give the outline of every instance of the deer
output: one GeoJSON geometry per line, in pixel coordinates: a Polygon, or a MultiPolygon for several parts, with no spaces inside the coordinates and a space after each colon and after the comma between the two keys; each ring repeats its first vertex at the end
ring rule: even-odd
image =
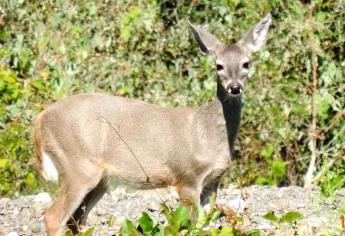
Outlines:
{"type": "Polygon", "coordinates": [[[110,186],[128,186],[138,189],[149,189],[174,187],[182,203],[189,201],[195,204],[207,205],[212,192],[216,193],[220,181],[231,165],[236,137],[240,126],[243,90],[250,66],[250,56],[265,44],[272,17],[268,14],[248,30],[239,41],[233,44],[224,44],[209,32],[188,22],[191,30],[203,53],[211,55],[214,59],[217,78],[216,96],[211,102],[197,107],[165,107],[129,98],[99,93],[84,93],[71,96],[58,101],[40,113],[36,119],[34,127],[34,145],[36,156],[37,169],[46,180],[60,183],[59,194],[44,215],[46,231],[48,236],[62,235],[65,225],[76,234],[85,222],[88,214],[94,206],[102,197],[110,186]]]}

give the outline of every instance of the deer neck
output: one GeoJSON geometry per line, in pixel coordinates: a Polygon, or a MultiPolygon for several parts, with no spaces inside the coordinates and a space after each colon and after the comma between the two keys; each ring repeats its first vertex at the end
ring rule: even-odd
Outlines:
{"type": "Polygon", "coordinates": [[[222,85],[219,82],[217,85],[217,94],[216,99],[209,104],[201,108],[199,112],[203,114],[204,126],[208,133],[207,137],[210,139],[215,140],[214,145],[221,147],[227,146],[231,156],[233,156],[235,139],[237,135],[240,124],[242,101],[242,96],[235,97],[231,97],[224,89],[222,85]]]}
{"type": "Polygon", "coordinates": [[[229,95],[222,86],[218,82],[217,87],[217,101],[218,99],[220,105],[222,106],[218,109],[220,109],[224,118],[227,132],[229,146],[231,154],[233,154],[235,141],[238,131],[240,124],[241,113],[242,103],[242,95],[235,97],[229,96],[229,95]]]}

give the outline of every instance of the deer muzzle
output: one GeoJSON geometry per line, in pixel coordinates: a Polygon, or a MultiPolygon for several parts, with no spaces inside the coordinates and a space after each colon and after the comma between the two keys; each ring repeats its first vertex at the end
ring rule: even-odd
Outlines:
{"type": "Polygon", "coordinates": [[[241,84],[237,83],[232,83],[228,85],[226,89],[227,89],[227,91],[232,95],[236,95],[234,96],[240,95],[243,91],[243,86],[241,84]]]}

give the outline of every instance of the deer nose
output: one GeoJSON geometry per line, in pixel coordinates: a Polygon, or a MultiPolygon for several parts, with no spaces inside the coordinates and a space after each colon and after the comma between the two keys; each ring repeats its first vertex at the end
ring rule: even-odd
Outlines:
{"type": "Polygon", "coordinates": [[[228,91],[232,94],[236,95],[241,93],[242,91],[242,86],[240,84],[236,83],[234,84],[230,84],[228,87],[228,91]]]}

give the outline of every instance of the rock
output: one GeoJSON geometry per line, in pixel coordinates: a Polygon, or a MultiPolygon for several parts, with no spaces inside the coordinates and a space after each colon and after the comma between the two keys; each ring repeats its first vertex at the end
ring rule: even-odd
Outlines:
{"type": "Polygon", "coordinates": [[[243,199],[242,199],[240,195],[238,198],[230,200],[231,201],[228,201],[227,205],[236,212],[238,213],[242,213],[243,212],[245,207],[245,203],[243,199]]]}
{"type": "Polygon", "coordinates": [[[49,194],[45,192],[44,192],[37,194],[34,199],[34,202],[39,203],[51,203],[52,201],[52,200],[49,194]]]}
{"type": "Polygon", "coordinates": [[[30,227],[32,232],[34,233],[38,233],[41,232],[41,225],[38,223],[33,223],[30,227]]]}
{"type": "Polygon", "coordinates": [[[23,225],[21,229],[23,229],[21,230],[25,232],[28,231],[28,229],[29,229],[27,225],[23,225]]]}
{"type": "Polygon", "coordinates": [[[12,212],[13,215],[16,216],[20,213],[19,212],[18,208],[14,208],[12,212]]]}
{"type": "Polygon", "coordinates": [[[46,210],[46,207],[42,204],[36,203],[32,205],[32,209],[33,207],[35,217],[38,218],[43,215],[46,210]]]}
{"type": "Polygon", "coordinates": [[[23,208],[29,205],[25,198],[21,197],[21,198],[14,200],[15,205],[21,208],[23,208]]]}
{"type": "Polygon", "coordinates": [[[21,212],[20,213],[21,223],[24,224],[28,224],[33,221],[32,220],[32,219],[34,215],[34,210],[30,208],[23,208],[21,212]]]}
{"type": "Polygon", "coordinates": [[[12,200],[8,198],[1,198],[0,201],[0,209],[5,209],[7,205],[8,202],[12,200]]]}
{"type": "Polygon", "coordinates": [[[20,235],[16,232],[11,232],[6,235],[7,236],[18,236],[20,235]]]}

